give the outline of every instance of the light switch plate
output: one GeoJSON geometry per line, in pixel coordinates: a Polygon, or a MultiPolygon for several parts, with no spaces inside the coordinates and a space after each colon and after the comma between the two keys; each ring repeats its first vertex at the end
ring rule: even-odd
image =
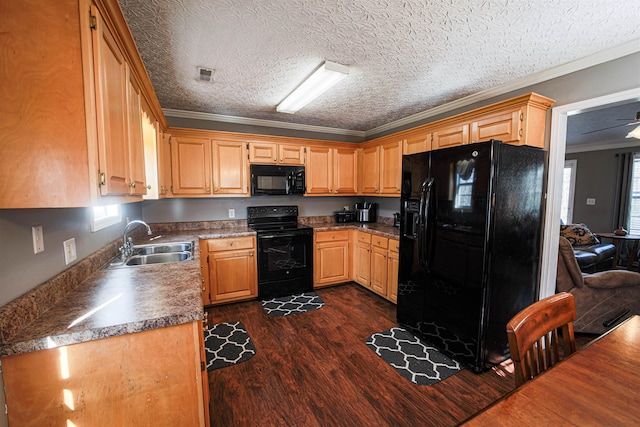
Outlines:
{"type": "Polygon", "coordinates": [[[594,198],[587,198],[586,201],[586,205],[595,205],[596,203],[596,199],[594,198]]]}
{"type": "Polygon", "coordinates": [[[33,242],[34,254],[43,253],[44,249],[43,230],[42,225],[37,225],[32,227],[32,236],[33,242]]]}
{"type": "Polygon", "coordinates": [[[235,218],[235,209],[230,209],[229,208],[228,213],[229,218],[235,218]]]}
{"type": "Polygon", "coordinates": [[[75,238],[71,238],[63,242],[64,251],[65,259],[65,265],[69,264],[77,259],[77,254],[76,249],[75,238]]]}

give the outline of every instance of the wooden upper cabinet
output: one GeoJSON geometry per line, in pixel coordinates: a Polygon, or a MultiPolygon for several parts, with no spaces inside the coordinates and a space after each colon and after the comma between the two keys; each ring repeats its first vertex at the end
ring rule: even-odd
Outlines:
{"type": "Polygon", "coordinates": [[[432,134],[433,138],[432,143],[432,149],[438,149],[451,147],[470,143],[469,142],[469,125],[467,123],[451,125],[442,128],[438,127],[435,128],[432,134]]]}
{"type": "Polygon", "coordinates": [[[359,171],[360,173],[360,192],[364,194],[379,194],[380,170],[380,146],[371,146],[362,149],[360,153],[359,171]]]}
{"type": "Polygon", "coordinates": [[[158,191],[160,199],[161,198],[171,197],[171,146],[170,141],[171,135],[160,132],[158,134],[158,191]]]}
{"type": "Polygon", "coordinates": [[[403,154],[413,154],[417,153],[424,152],[431,150],[431,132],[426,131],[408,135],[406,136],[403,142],[403,154]]]}
{"type": "Polygon", "coordinates": [[[306,185],[306,194],[312,195],[315,194],[327,195],[333,192],[333,150],[328,147],[306,147],[306,153],[307,159],[305,171],[306,185]]]}
{"type": "Polygon", "coordinates": [[[134,195],[145,195],[147,192],[147,188],[145,168],[145,160],[143,130],[142,119],[142,99],[140,89],[133,76],[127,66],[128,87],[127,85],[128,125],[129,177],[129,194],[134,195]]]}
{"type": "Polygon", "coordinates": [[[172,185],[171,192],[175,195],[181,195],[202,196],[211,194],[211,140],[204,138],[177,137],[171,136],[171,143],[172,185]]]}
{"type": "Polygon", "coordinates": [[[213,195],[249,195],[248,167],[246,147],[246,143],[239,141],[212,140],[213,170],[213,195]]]}
{"type": "Polygon", "coordinates": [[[472,142],[480,142],[492,139],[496,139],[506,143],[516,143],[521,139],[522,133],[522,129],[520,125],[524,118],[524,114],[520,108],[491,115],[475,121],[471,122],[471,134],[470,138],[472,142]]]}
{"type": "Polygon", "coordinates": [[[380,194],[400,194],[401,186],[402,162],[402,140],[395,140],[381,145],[380,150],[380,194]]]}
{"type": "Polygon", "coordinates": [[[259,164],[272,164],[295,165],[300,165],[304,164],[304,148],[303,144],[291,144],[271,142],[263,142],[249,141],[249,162],[259,164]]]}
{"type": "Polygon", "coordinates": [[[128,88],[127,67],[124,57],[114,37],[104,23],[102,16],[95,6],[91,6],[91,13],[96,19],[96,29],[92,32],[94,53],[93,61],[95,76],[98,137],[98,151],[99,169],[101,185],[100,189],[102,195],[128,195],[130,188],[129,152],[128,111],[127,92],[128,88]]]}
{"type": "Polygon", "coordinates": [[[333,159],[334,163],[333,172],[333,193],[337,195],[355,195],[357,192],[357,156],[355,148],[337,148],[333,150],[333,159]]]}

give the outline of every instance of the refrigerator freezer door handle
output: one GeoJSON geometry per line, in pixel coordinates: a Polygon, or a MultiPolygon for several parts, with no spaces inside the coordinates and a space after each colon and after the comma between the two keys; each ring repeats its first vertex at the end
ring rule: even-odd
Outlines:
{"type": "Polygon", "coordinates": [[[417,238],[419,262],[425,272],[429,272],[427,248],[428,244],[427,240],[428,232],[428,215],[431,198],[432,189],[434,182],[434,178],[428,178],[423,183],[421,187],[421,195],[419,208],[417,238]]]}

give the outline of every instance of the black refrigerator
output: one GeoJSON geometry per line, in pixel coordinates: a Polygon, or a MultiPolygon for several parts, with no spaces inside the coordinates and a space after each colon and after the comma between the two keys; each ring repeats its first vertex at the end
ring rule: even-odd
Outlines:
{"type": "Polygon", "coordinates": [[[544,199],[546,180],[546,156],[543,150],[531,147],[509,145],[492,140],[484,142],[404,156],[402,162],[399,283],[397,307],[397,322],[478,373],[506,359],[509,355],[505,324],[519,311],[538,299],[544,199]]]}

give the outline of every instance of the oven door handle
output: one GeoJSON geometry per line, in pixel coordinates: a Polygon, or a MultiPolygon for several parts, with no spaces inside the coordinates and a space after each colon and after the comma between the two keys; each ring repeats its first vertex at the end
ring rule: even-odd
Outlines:
{"type": "Polygon", "coordinates": [[[258,239],[270,239],[277,238],[296,237],[305,236],[305,234],[287,233],[277,233],[279,234],[262,235],[258,235],[258,239]]]}

